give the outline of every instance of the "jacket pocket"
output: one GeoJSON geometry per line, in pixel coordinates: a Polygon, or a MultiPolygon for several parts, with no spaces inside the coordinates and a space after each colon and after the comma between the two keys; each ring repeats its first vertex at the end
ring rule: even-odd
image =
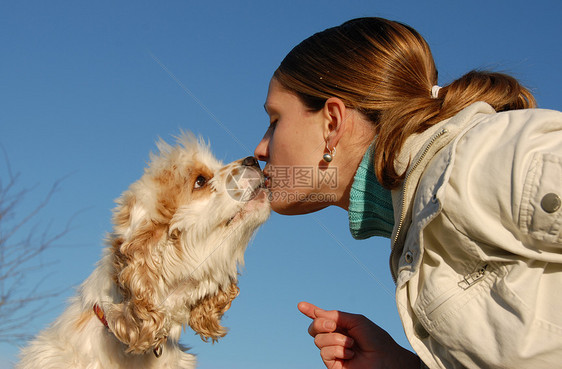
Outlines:
{"type": "Polygon", "coordinates": [[[521,201],[519,225],[522,232],[538,240],[553,243],[562,243],[562,237],[561,231],[562,215],[562,157],[553,154],[541,153],[536,153],[533,157],[525,181],[521,201]]]}
{"type": "Polygon", "coordinates": [[[449,315],[455,315],[460,307],[467,303],[467,301],[471,299],[476,291],[473,287],[485,279],[485,278],[490,272],[488,263],[483,263],[467,274],[457,283],[432,301],[424,309],[428,320],[434,324],[438,324],[442,318],[446,320],[449,315]]]}

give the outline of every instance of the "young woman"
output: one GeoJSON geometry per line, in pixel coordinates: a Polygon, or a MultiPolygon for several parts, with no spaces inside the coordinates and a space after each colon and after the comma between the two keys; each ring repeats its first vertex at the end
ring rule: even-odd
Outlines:
{"type": "Polygon", "coordinates": [[[361,315],[324,310],[303,301],[298,309],[313,320],[309,328],[327,368],[462,368],[553,368],[562,363],[562,278],[562,113],[536,109],[533,95],[510,76],[474,70],[445,87],[437,87],[437,72],[428,44],[412,27],[380,18],[360,18],[313,35],[294,48],[281,63],[271,81],[265,107],[271,123],[254,154],[267,163],[264,169],[270,189],[273,209],[282,214],[305,214],[334,204],[348,210],[352,235],[360,240],[377,234],[391,239],[390,268],[396,283],[396,299],[403,326],[416,355],[398,345],[387,333],[361,315]]]}

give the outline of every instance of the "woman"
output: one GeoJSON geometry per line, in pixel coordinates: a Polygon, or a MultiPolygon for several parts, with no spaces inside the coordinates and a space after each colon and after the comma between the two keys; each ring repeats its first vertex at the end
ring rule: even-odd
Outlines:
{"type": "Polygon", "coordinates": [[[391,238],[390,268],[396,283],[396,301],[405,332],[418,356],[396,344],[388,334],[363,316],[324,310],[302,301],[298,309],[313,320],[309,328],[327,368],[404,368],[426,366],[433,368],[553,368],[562,363],[562,294],[556,293],[562,284],[561,182],[562,176],[562,113],[536,109],[532,94],[511,77],[502,74],[474,71],[441,88],[437,86],[437,72],[428,44],[412,27],[380,18],[360,18],[313,35],[294,48],[281,63],[271,81],[265,106],[271,123],[254,154],[267,163],[264,169],[272,195],[272,209],[282,214],[305,214],[334,204],[348,210],[352,235],[360,240],[375,235],[391,238]]]}

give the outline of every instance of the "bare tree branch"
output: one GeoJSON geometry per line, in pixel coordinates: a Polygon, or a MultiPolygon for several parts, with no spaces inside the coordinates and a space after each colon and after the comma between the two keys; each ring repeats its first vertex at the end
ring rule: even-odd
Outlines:
{"type": "Polygon", "coordinates": [[[43,263],[41,256],[59,240],[70,231],[70,221],[60,232],[51,232],[49,225],[41,231],[38,225],[32,223],[40,221],[40,214],[51,201],[53,196],[58,190],[63,179],[55,181],[48,193],[37,205],[22,213],[23,203],[27,195],[31,193],[33,189],[19,188],[19,174],[12,171],[5,149],[0,145],[4,157],[5,169],[0,174],[0,341],[12,343],[20,343],[31,336],[26,327],[35,319],[47,311],[45,307],[50,298],[60,295],[62,291],[50,290],[44,286],[45,277],[35,279],[28,284],[28,277],[30,273],[45,270],[53,263],[43,263]]]}

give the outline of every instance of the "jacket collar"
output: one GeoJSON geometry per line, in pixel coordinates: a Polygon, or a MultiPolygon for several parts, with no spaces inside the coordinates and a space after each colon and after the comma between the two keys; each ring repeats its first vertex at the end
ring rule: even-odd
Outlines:
{"type": "Polygon", "coordinates": [[[406,177],[402,184],[401,188],[392,191],[392,199],[394,211],[395,225],[392,234],[392,250],[390,258],[391,271],[395,282],[398,272],[398,264],[403,251],[406,234],[410,226],[413,199],[421,176],[427,166],[436,153],[453,140],[465,128],[471,123],[477,114],[492,114],[496,111],[488,104],[484,102],[476,102],[452,117],[436,124],[420,134],[413,135],[406,140],[400,153],[395,163],[395,167],[398,173],[406,173],[406,177]]]}

